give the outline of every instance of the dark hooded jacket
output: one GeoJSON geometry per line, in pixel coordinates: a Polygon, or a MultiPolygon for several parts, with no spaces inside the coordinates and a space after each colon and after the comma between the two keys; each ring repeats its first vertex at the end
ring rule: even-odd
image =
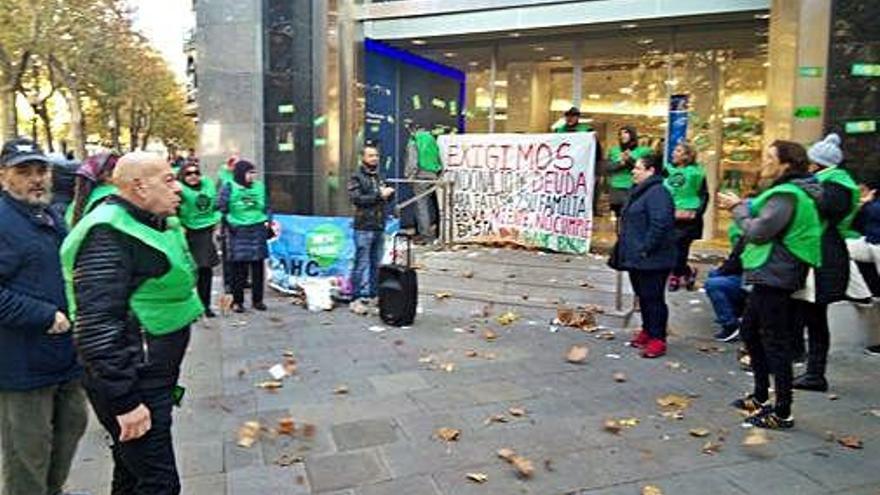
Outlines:
{"type": "MultiPolygon", "coordinates": [[[[264,260],[268,257],[268,246],[269,230],[263,223],[253,225],[239,226],[226,225],[228,235],[226,241],[228,243],[226,252],[230,262],[252,262],[264,260]]],[[[261,183],[254,183],[248,186],[245,180],[245,175],[256,168],[253,164],[244,160],[240,160],[235,164],[233,181],[238,184],[247,187],[266,187],[261,183]]],[[[218,209],[225,214],[229,212],[229,200],[231,192],[231,186],[227,184],[221,188],[218,200],[218,209]]],[[[267,215],[269,214],[267,205],[267,215]]]]}

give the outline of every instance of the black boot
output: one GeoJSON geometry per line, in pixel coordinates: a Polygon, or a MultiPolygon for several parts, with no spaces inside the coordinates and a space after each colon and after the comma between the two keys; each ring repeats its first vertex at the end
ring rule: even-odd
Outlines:
{"type": "Polygon", "coordinates": [[[822,392],[828,391],[828,383],[824,376],[814,374],[806,373],[795,378],[792,383],[792,388],[799,390],[822,392]]]}

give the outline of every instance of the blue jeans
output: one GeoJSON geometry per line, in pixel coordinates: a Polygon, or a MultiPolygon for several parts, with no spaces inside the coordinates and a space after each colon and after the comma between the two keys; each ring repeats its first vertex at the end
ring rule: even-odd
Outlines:
{"type": "Polygon", "coordinates": [[[371,231],[355,230],[355,263],[352,275],[352,285],[355,298],[372,298],[377,296],[378,270],[383,256],[384,232],[380,231],[371,231]]]}
{"type": "Polygon", "coordinates": [[[742,288],[742,275],[722,275],[713,269],[709,274],[704,286],[706,292],[711,302],[716,315],[716,322],[726,329],[739,325],[739,320],[744,311],[747,292],[742,288]]]}

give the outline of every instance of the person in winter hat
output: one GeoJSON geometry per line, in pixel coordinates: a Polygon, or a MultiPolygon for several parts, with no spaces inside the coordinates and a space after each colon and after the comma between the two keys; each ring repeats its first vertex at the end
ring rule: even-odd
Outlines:
{"type": "Polygon", "coordinates": [[[829,388],[825,375],[830,339],[827,314],[828,304],[845,299],[850,275],[850,259],[845,239],[859,237],[852,229],[852,223],[858,211],[860,196],[858,186],[847,171],[839,166],[843,161],[843,153],[840,147],[840,137],[833,133],[810,147],[807,153],[811,166],[811,170],[822,187],[821,199],[817,204],[823,223],[823,231],[821,241],[822,263],[815,271],[815,293],[795,302],[793,324],[797,347],[794,352],[803,352],[803,327],[807,327],[809,345],[806,372],[795,379],[793,385],[795,389],[825,391],[829,388]]]}

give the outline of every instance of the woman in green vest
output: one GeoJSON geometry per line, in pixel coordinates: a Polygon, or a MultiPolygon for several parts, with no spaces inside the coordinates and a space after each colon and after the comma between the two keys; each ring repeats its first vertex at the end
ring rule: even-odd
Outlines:
{"type": "Polygon", "coordinates": [[[822,196],[818,206],[820,215],[823,221],[822,247],[822,266],[814,271],[815,277],[814,293],[796,301],[794,332],[798,346],[795,351],[803,352],[804,325],[806,326],[809,340],[806,372],[794,380],[794,389],[825,392],[829,389],[825,375],[830,339],[827,311],[829,304],[846,299],[850,276],[850,258],[845,239],[860,236],[851,227],[860,206],[860,192],[858,186],[847,171],[840,167],[843,160],[843,153],[840,147],[840,137],[832,132],[823,140],[812,145],[808,152],[811,168],[822,187],[822,196]]]}
{"type": "Polygon", "coordinates": [[[675,227],[677,243],[677,261],[669,280],[669,290],[675,292],[682,284],[690,291],[694,290],[697,276],[697,269],[688,265],[691,244],[702,237],[703,218],[709,199],[705,170],[696,160],[697,152],[689,143],[681,142],[673,149],[672,164],[666,164],[666,177],[664,184],[671,194],[675,205],[675,227]]]}
{"type": "Polygon", "coordinates": [[[217,207],[217,191],[213,181],[201,175],[198,162],[189,161],[181,168],[178,178],[181,183],[181,203],[178,210],[179,219],[186,230],[187,243],[198,268],[197,290],[205,310],[205,315],[210,318],[216,315],[210,308],[210,301],[213,273],[213,267],[220,263],[213,237],[215,226],[220,222],[221,214],[217,207]]]}
{"type": "Polygon", "coordinates": [[[69,228],[73,228],[82,218],[111,195],[116,193],[117,189],[111,182],[112,173],[120,156],[114,153],[101,153],[87,158],[79,168],[76,173],[74,197],[65,214],[65,219],[69,228]]]}
{"type": "Polygon", "coordinates": [[[233,180],[222,187],[218,203],[220,211],[224,214],[228,232],[227,256],[232,266],[233,311],[240,313],[244,311],[244,290],[249,271],[251,278],[252,300],[253,308],[262,311],[267,309],[263,301],[264,285],[264,261],[268,256],[269,213],[264,183],[256,180],[257,176],[256,168],[251,162],[240,160],[235,164],[233,180]]]}
{"type": "Polygon", "coordinates": [[[651,148],[638,145],[639,136],[635,127],[628,125],[618,130],[619,144],[611,149],[608,156],[608,161],[606,172],[609,176],[608,182],[610,189],[610,206],[615,215],[620,218],[622,209],[628,198],[629,192],[633,186],[632,169],[637,159],[652,154],[651,148]]]}
{"type": "Polygon", "coordinates": [[[792,294],[804,287],[808,269],[820,265],[822,227],[817,206],[822,189],[809,172],[806,151],[796,142],[774,141],[765,152],[762,175],[775,178],[770,187],[753,199],[743,200],[733,193],[721,192],[717,196],[718,206],[732,211],[746,245],[741,256],[745,282],[752,290],[747,299],[740,334],[750,356],[754,379],[754,392],[731,403],[733,407],[752,413],[745,422],[751,426],[774,429],[794,427],[792,412],[792,358],[791,315],[793,311],[792,294]],[[769,402],[770,374],[775,378],[775,405],[769,402]]]}
{"type": "MultiPolygon", "coordinates": [[[[222,275],[224,287],[224,291],[227,295],[232,293],[232,266],[226,251],[228,246],[228,230],[225,222],[221,222],[220,232],[218,238],[220,243],[222,258],[222,275]]],[[[219,192],[227,184],[233,181],[235,163],[239,161],[238,155],[234,154],[227,158],[226,162],[219,165],[217,175],[216,188],[219,192]]]]}

